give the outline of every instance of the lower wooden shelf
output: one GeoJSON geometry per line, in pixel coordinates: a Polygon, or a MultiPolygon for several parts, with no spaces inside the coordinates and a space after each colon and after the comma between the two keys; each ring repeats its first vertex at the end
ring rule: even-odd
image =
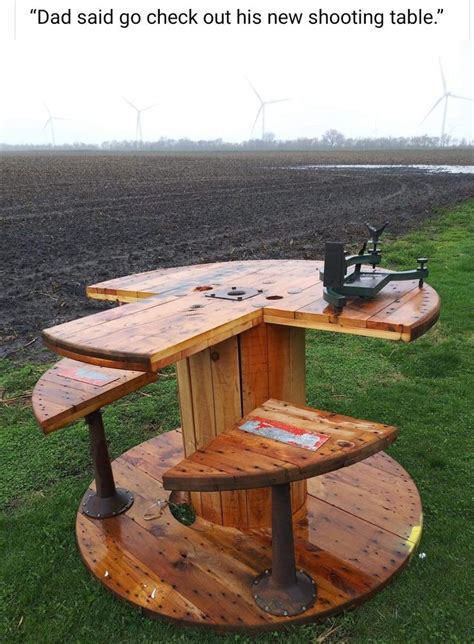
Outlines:
{"type": "Polygon", "coordinates": [[[253,578],[271,565],[271,535],[268,529],[241,530],[219,526],[198,517],[192,526],[186,527],[176,520],[166,507],[158,518],[147,520],[152,505],[168,496],[161,483],[162,473],[183,457],[181,433],[176,430],[149,440],[123,454],[112,463],[117,484],[133,492],[136,501],[128,511],[114,518],[99,520],[88,518],[78,510],[76,526],[77,542],[83,561],[92,574],[109,590],[150,616],[191,626],[205,626],[220,630],[275,630],[290,624],[312,622],[362,603],[384,587],[408,562],[421,537],[422,515],[421,501],[414,482],[399,464],[383,452],[355,465],[308,480],[308,496],[305,504],[294,516],[295,542],[297,564],[312,576],[318,587],[317,601],[308,611],[293,617],[277,617],[260,610],[253,601],[251,590],[253,578]]]}

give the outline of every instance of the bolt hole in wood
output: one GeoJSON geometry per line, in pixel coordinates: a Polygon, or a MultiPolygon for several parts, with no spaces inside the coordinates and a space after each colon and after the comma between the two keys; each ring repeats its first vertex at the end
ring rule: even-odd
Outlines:
{"type": "Polygon", "coordinates": [[[338,440],[337,443],[338,446],[344,448],[354,448],[355,446],[354,442],[342,440],[338,440]]]}
{"type": "Polygon", "coordinates": [[[283,299],[283,296],[277,295],[273,295],[271,296],[267,296],[266,299],[269,300],[276,300],[283,299]]]}
{"type": "Polygon", "coordinates": [[[200,285],[202,286],[198,286],[193,290],[200,292],[211,290],[213,289],[213,287],[209,285],[200,285]]]}

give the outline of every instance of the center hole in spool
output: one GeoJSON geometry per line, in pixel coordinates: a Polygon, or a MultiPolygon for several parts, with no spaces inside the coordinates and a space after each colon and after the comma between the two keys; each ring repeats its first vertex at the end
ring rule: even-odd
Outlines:
{"type": "Polygon", "coordinates": [[[228,294],[230,296],[242,296],[246,294],[246,291],[244,290],[232,289],[234,290],[229,291],[228,294]]]}

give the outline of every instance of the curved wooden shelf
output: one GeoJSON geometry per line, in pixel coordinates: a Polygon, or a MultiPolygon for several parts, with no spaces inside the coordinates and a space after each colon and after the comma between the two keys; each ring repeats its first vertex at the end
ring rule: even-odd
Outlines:
{"type": "Polygon", "coordinates": [[[88,366],[82,363],[66,358],[58,362],[39,379],[33,391],[32,398],[32,404],[33,412],[38,423],[46,434],[53,432],[91,413],[156,380],[156,374],[88,366]]]}
{"type": "Polygon", "coordinates": [[[318,587],[317,601],[311,609],[295,617],[276,617],[260,610],[252,600],[251,587],[253,578],[271,563],[271,533],[264,529],[242,531],[236,528],[224,528],[198,517],[192,526],[186,527],[175,520],[167,509],[156,519],[145,521],[145,515],[158,499],[168,497],[161,484],[163,472],[183,458],[181,432],[173,431],[141,444],[120,456],[112,465],[118,485],[134,491],[135,503],[126,513],[112,519],[93,520],[78,512],[76,530],[79,550],[87,568],[107,589],[152,617],[193,626],[207,626],[221,630],[274,630],[292,624],[311,622],[358,605],[379,591],[407,564],[421,537],[422,509],[416,486],[403,468],[383,452],[352,466],[308,480],[307,504],[295,515],[295,537],[297,562],[311,574],[318,587]]]}
{"type": "Polygon", "coordinates": [[[166,365],[183,359],[262,323],[317,329],[397,340],[410,341],[421,335],[436,322],[439,314],[439,298],[429,284],[420,289],[415,281],[392,283],[371,301],[354,300],[337,316],[322,298],[322,284],[318,275],[323,262],[298,260],[263,260],[259,261],[218,263],[162,270],[116,279],[89,287],[87,293],[92,297],[133,303],[117,309],[106,311],[45,330],[42,335],[46,345],[60,355],[103,366],[154,372],[166,365]],[[229,289],[233,286],[262,290],[257,296],[237,301],[208,297],[210,289],[229,289]]]}
{"type": "Polygon", "coordinates": [[[389,446],[397,437],[397,428],[271,399],[242,419],[232,428],[221,433],[206,446],[197,450],[164,473],[163,482],[165,489],[181,491],[215,491],[253,489],[302,480],[345,467],[363,460],[389,446]],[[311,451],[242,431],[239,426],[256,418],[279,423],[309,433],[323,434],[328,440],[315,451],[311,451]]]}

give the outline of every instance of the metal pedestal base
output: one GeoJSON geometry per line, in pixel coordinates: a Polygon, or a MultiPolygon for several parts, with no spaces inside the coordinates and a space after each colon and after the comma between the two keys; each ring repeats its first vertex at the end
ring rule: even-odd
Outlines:
{"type": "Polygon", "coordinates": [[[84,496],[81,503],[81,510],[86,516],[98,519],[103,519],[115,516],[124,512],[130,508],[134,501],[134,497],[129,491],[122,488],[117,488],[115,495],[108,497],[100,497],[96,493],[89,490],[84,496]]]}
{"type": "Polygon", "coordinates": [[[94,471],[96,487],[96,492],[89,490],[84,496],[81,503],[81,510],[87,516],[98,519],[103,519],[115,516],[126,511],[133,504],[134,496],[126,489],[116,488],[108,451],[101,411],[97,410],[85,417],[89,427],[91,454],[94,471]]]}
{"type": "Polygon", "coordinates": [[[271,614],[281,616],[290,616],[297,615],[304,612],[314,604],[317,595],[316,586],[310,576],[302,570],[296,572],[296,584],[285,588],[276,588],[272,576],[272,571],[268,570],[257,577],[254,581],[252,592],[256,604],[262,609],[271,614]]]}
{"type": "Polygon", "coordinates": [[[255,601],[259,607],[270,614],[281,616],[293,616],[304,612],[313,605],[316,597],[316,586],[310,576],[302,570],[296,569],[291,503],[291,492],[289,482],[272,486],[272,570],[266,570],[253,581],[252,593],[255,601]]]}

